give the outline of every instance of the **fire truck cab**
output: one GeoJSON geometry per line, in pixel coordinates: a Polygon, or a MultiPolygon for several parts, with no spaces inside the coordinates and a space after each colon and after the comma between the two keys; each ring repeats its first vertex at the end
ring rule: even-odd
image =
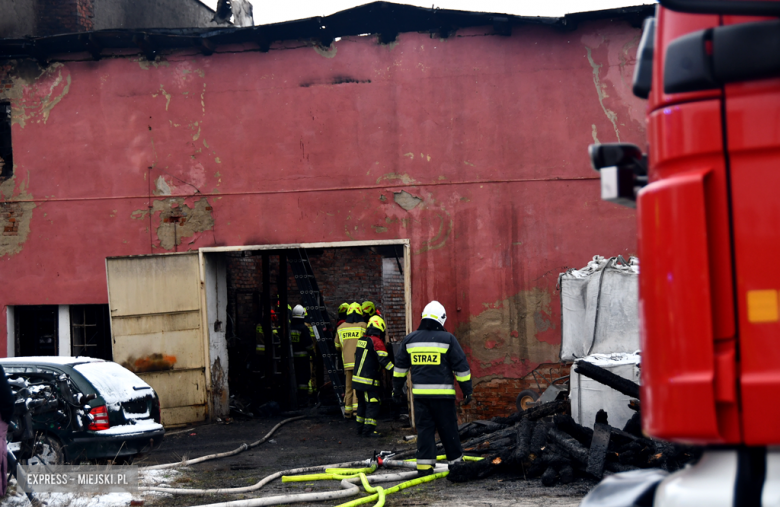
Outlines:
{"type": "Polygon", "coordinates": [[[647,151],[628,144],[592,145],[589,150],[593,167],[601,172],[603,199],[637,208],[639,241],[642,366],[642,426],[647,435],[670,441],[706,445],[708,449],[699,463],[662,480],[655,490],[654,506],[780,506],[780,452],[772,447],[780,445],[780,371],[780,116],[780,0],[661,0],[654,18],[646,20],[634,77],[634,94],[647,99],[647,151]]]}

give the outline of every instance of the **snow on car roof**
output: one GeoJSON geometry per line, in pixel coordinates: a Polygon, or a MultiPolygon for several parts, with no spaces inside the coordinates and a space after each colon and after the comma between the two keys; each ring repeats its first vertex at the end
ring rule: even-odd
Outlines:
{"type": "Polygon", "coordinates": [[[152,388],[144,381],[136,375],[125,368],[114,362],[99,361],[101,362],[88,362],[75,365],[74,369],[83,375],[96,389],[104,399],[108,405],[114,405],[123,402],[143,397],[152,393],[152,388]]]}
{"type": "Polygon", "coordinates": [[[0,364],[21,364],[25,363],[36,364],[65,365],[72,365],[86,363],[95,363],[104,362],[103,360],[84,356],[28,356],[22,357],[4,358],[0,359],[0,364]]]}

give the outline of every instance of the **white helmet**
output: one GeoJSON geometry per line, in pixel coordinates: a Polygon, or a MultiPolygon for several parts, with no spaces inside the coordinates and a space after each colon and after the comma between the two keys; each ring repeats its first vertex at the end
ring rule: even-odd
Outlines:
{"type": "Polygon", "coordinates": [[[299,304],[294,307],[292,311],[292,317],[295,318],[304,318],[306,312],[303,306],[299,304]]]}
{"type": "Polygon", "coordinates": [[[431,301],[424,309],[422,315],[423,319],[427,318],[435,320],[443,326],[447,318],[446,315],[445,309],[442,304],[437,301],[431,301]]]}

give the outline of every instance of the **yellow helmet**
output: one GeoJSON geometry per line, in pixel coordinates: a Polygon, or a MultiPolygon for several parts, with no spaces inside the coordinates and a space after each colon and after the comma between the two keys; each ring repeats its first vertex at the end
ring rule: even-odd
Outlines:
{"type": "Polygon", "coordinates": [[[364,315],[367,315],[372,316],[376,314],[376,308],[374,303],[370,301],[366,301],[362,303],[362,310],[364,315]]]}
{"type": "Polygon", "coordinates": [[[347,312],[348,315],[355,313],[360,314],[358,315],[363,315],[363,312],[360,304],[353,302],[353,303],[349,305],[347,312]]]}
{"type": "Polygon", "coordinates": [[[372,316],[368,322],[367,327],[372,327],[377,328],[380,332],[384,333],[386,330],[386,325],[384,320],[379,316],[372,316]]]}
{"type": "Polygon", "coordinates": [[[347,313],[348,310],[350,305],[347,303],[345,302],[341,304],[338,309],[338,313],[347,313]]]}

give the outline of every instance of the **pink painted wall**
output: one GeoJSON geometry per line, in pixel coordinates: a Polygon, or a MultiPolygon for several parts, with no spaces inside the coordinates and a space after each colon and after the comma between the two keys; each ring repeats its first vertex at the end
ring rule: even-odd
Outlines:
{"type": "MultiPolygon", "coordinates": [[[[558,273],[569,267],[582,267],[594,254],[611,255],[635,253],[635,211],[600,202],[597,174],[590,168],[585,148],[595,140],[644,143],[644,104],[629,93],[640,31],[619,20],[583,23],[573,32],[530,26],[516,28],[512,37],[484,36],[484,29],[469,29],[443,41],[420,33],[401,34],[396,45],[378,45],[374,37],[344,37],[327,53],[302,43],[284,43],[263,54],[250,47],[223,48],[208,58],[190,50],[168,55],[154,64],[129,57],[56,64],[43,72],[29,63],[0,66],[1,97],[13,101],[15,178],[0,186],[4,201],[25,201],[18,235],[0,236],[0,305],[107,303],[104,257],[192,249],[204,246],[411,238],[414,321],[427,301],[438,298],[448,310],[447,328],[456,333],[469,353],[475,377],[522,377],[539,363],[557,361],[560,339],[560,302],[555,287],[558,273]],[[408,211],[394,201],[394,193],[404,191],[422,200],[408,211]],[[187,206],[184,226],[165,222],[175,207],[187,206]]],[[[6,320],[0,318],[0,354],[5,352],[6,320]]]]}

